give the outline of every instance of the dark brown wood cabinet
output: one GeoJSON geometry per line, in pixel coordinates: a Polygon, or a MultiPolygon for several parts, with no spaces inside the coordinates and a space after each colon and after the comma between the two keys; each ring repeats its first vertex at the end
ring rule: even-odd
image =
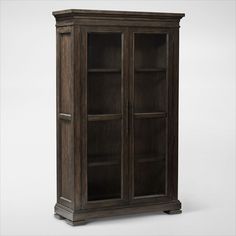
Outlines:
{"type": "Polygon", "coordinates": [[[179,21],[185,14],[169,13],[154,13],[82,10],[65,10],[52,12],[56,19],[57,39],[57,202],[55,208],[57,218],[65,219],[73,225],[78,225],[96,218],[125,214],[161,211],[168,213],[181,213],[181,204],[178,199],[177,193],[178,173],[178,75],[179,41],[179,21]]]}

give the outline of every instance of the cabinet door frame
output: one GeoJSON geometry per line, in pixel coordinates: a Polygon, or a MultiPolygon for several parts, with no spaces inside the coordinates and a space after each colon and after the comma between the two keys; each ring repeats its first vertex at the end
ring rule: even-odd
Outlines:
{"type": "Polygon", "coordinates": [[[82,131],[83,137],[81,137],[82,145],[82,151],[81,149],[82,159],[81,167],[82,175],[82,179],[81,183],[82,187],[82,208],[84,209],[105,207],[114,206],[118,206],[127,204],[128,200],[128,77],[127,79],[128,73],[128,32],[127,27],[104,26],[100,27],[94,26],[81,26],[81,44],[80,51],[82,60],[83,58],[83,63],[81,63],[81,91],[82,95],[81,97],[83,106],[82,107],[82,120],[77,122],[82,122],[82,131]],[[100,200],[88,201],[88,195],[87,172],[87,122],[87,78],[87,49],[88,51],[87,43],[87,39],[88,33],[121,33],[122,37],[121,42],[121,198],[115,199],[108,199],[100,200]]]}
{"type": "Polygon", "coordinates": [[[129,102],[130,106],[129,111],[130,132],[129,137],[130,140],[129,161],[130,170],[129,177],[131,183],[131,187],[129,192],[130,200],[131,204],[147,203],[156,202],[170,201],[173,199],[177,199],[177,192],[175,195],[173,189],[177,189],[177,178],[176,180],[177,167],[176,165],[178,156],[177,152],[178,138],[178,132],[173,131],[172,129],[177,126],[178,120],[178,113],[176,113],[176,107],[178,111],[178,101],[173,101],[174,96],[172,94],[178,92],[178,79],[176,82],[177,87],[173,91],[174,81],[174,76],[173,71],[176,64],[177,57],[174,58],[173,29],[149,28],[139,27],[135,28],[129,28],[130,48],[130,53],[129,94],[129,102]],[[157,195],[153,195],[135,196],[134,189],[134,141],[134,82],[134,54],[135,48],[134,42],[136,33],[151,34],[166,34],[167,40],[167,67],[166,74],[167,81],[166,88],[167,98],[166,105],[167,103],[166,132],[166,161],[165,159],[166,167],[166,173],[165,194],[157,195]]]}

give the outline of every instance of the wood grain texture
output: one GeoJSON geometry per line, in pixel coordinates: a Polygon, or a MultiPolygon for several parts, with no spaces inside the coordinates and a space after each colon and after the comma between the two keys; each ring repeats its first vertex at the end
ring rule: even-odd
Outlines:
{"type": "Polygon", "coordinates": [[[73,203],[74,195],[73,197],[74,176],[73,172],[74,168],[74,143],[73,108],[73,50],[73,31],[71,27],[66,27],[62,29],[57,29],[57,193],[57,201],[63,204],[68,207],[72,207],[73,203]]]}
{"type": "Polygon", "coordinates": [[[72,45],[71,34],[69,33],[62,33],[64,34],[60,34],[60,102],[59,100],[60,106],[60,112],[69,113],[71,112],[72,100],[71,94],[72,90],[72,51],[71,49],[72,45]]]}
{"type": "Polygon", "coordinates": [[[159,18],[166,19],[179,20],[186,15],[183,13],[168,13],[148,12],[127,11],[115,11],[95,10],[74,9],[66,9],[68,10],[54,11],[52,14],[57,18],[64,17],[68,17],[78,16],[76,17],[83,16],[88,17],[93,18],[91,17],[101,18],[105,18],[111,17],[116,18],[114,17],[128,18],[132,20],[136,20],[137,18],[141,18],[148,19],[146,18],[155,19],[161,19],[159,18]]]}
{"type": "Polygon", "coordinates": [[[55,214],[64,218],[72,225],[81,225],[93,219],[118,215],[158,211],[164,211],[169,214],[180,212],[181,204],[178,200],[178,79],[179,43],[179,21],[185,14],[105,11],[77,10],[54,11],[57,30],[57,203],[55,207],[55,214]]]}
{"type": "Polygon", "coordinates": [[[101,26],[121,26],[125,27],[127,26],[142,27],[146,27],[148,28],[153,27],[157,27],[165,29],[179,27],[179,20],[185,15],[182,13],[169,13],[147,12],[138,12],[116,11],[112,11],[90,10],[85,10],[70,9],[66,10],[53,12],[54,17],[55,16],[57,23],[56,22],[57,27],[62,27],[70,25],[72,26],[75,25],[91,26],[91,25],[100,27],[101,26]]]}
{"type": "Polygon", "coordinates": [[[159,202],[159,204],[151,204],[147,202],[147,203],[131,205],[119,206],[114,207],[114,206],[109,207],[105,208],[89,209],[83,210],[79,210],[75,212],[71,212],[68,208],[66,208],[59,204],[56,204],[55,209],[55,211],[59,213],[58,214],[71,221],[71,225],[76,225],[76,222],[84,221],[88,222],[95,219],[100,218],[114,217],[115,216],[124,215],[139,214],[151,212],[158,212],[177,211],[182,208],[181,207],[181,203],[178,201],[174,200],[170,201],[171,200],[167,200],[164,202],[159,202]]]}

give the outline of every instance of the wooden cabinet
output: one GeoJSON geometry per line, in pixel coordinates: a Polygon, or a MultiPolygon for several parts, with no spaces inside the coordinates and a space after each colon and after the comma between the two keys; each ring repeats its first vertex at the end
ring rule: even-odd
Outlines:
{"type": "Polygon", "coordinates": [[[177,193],[178,171],[178,72],[179,42],[179,21],[185,14],[167,13],[154,13],[78,10],[66,10],[53,12],[56,19],[57,37],[57,200],[55,211],[57,217],[65,219],[74,226],[95,218],[126,214],[159,211],[170,213],[181,213],[181,204],[178,200],[177,193]]]}

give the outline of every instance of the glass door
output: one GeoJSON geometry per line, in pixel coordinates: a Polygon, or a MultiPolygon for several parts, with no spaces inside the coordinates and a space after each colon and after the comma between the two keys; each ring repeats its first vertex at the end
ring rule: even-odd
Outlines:
{"type": "Polygon", "coordinates": [[[167,53],[167,33],[145,32],[133,32],[133,64],[131,101],[133,105],[132,110],[132,138],[133,142],[131,153],[132,158],[131,162],[132,170],[132,199],[138,199],[152,198],[166,196],[167,192],[167,119],[168,115],[167,86],[167,72],[168,68],[167,53]]]}
{"type": "Polygon", "coordinates": [[[125,36],[122,30],[107,28],[97,30],[96,28],[86,28],[82,38],[86,44],[87,65],[85,71],[87,86],[86,92],[87,110],[86,112],[87,116],[87,131],[86,146],[87,153],[86,170],[86,182],[85,186],[86,196],[86,202],[87,206],[96,206],[97,204],[110,205],[114,205],[119,203],[126,198],[125,191],[125,184],[124,177],[126,170],[125,158],[126,152],[125,144],[126,142],[126,135],[125,131],[127,117],[126,113],[125,96],[125,83],[124,52],[125,36]]]}

